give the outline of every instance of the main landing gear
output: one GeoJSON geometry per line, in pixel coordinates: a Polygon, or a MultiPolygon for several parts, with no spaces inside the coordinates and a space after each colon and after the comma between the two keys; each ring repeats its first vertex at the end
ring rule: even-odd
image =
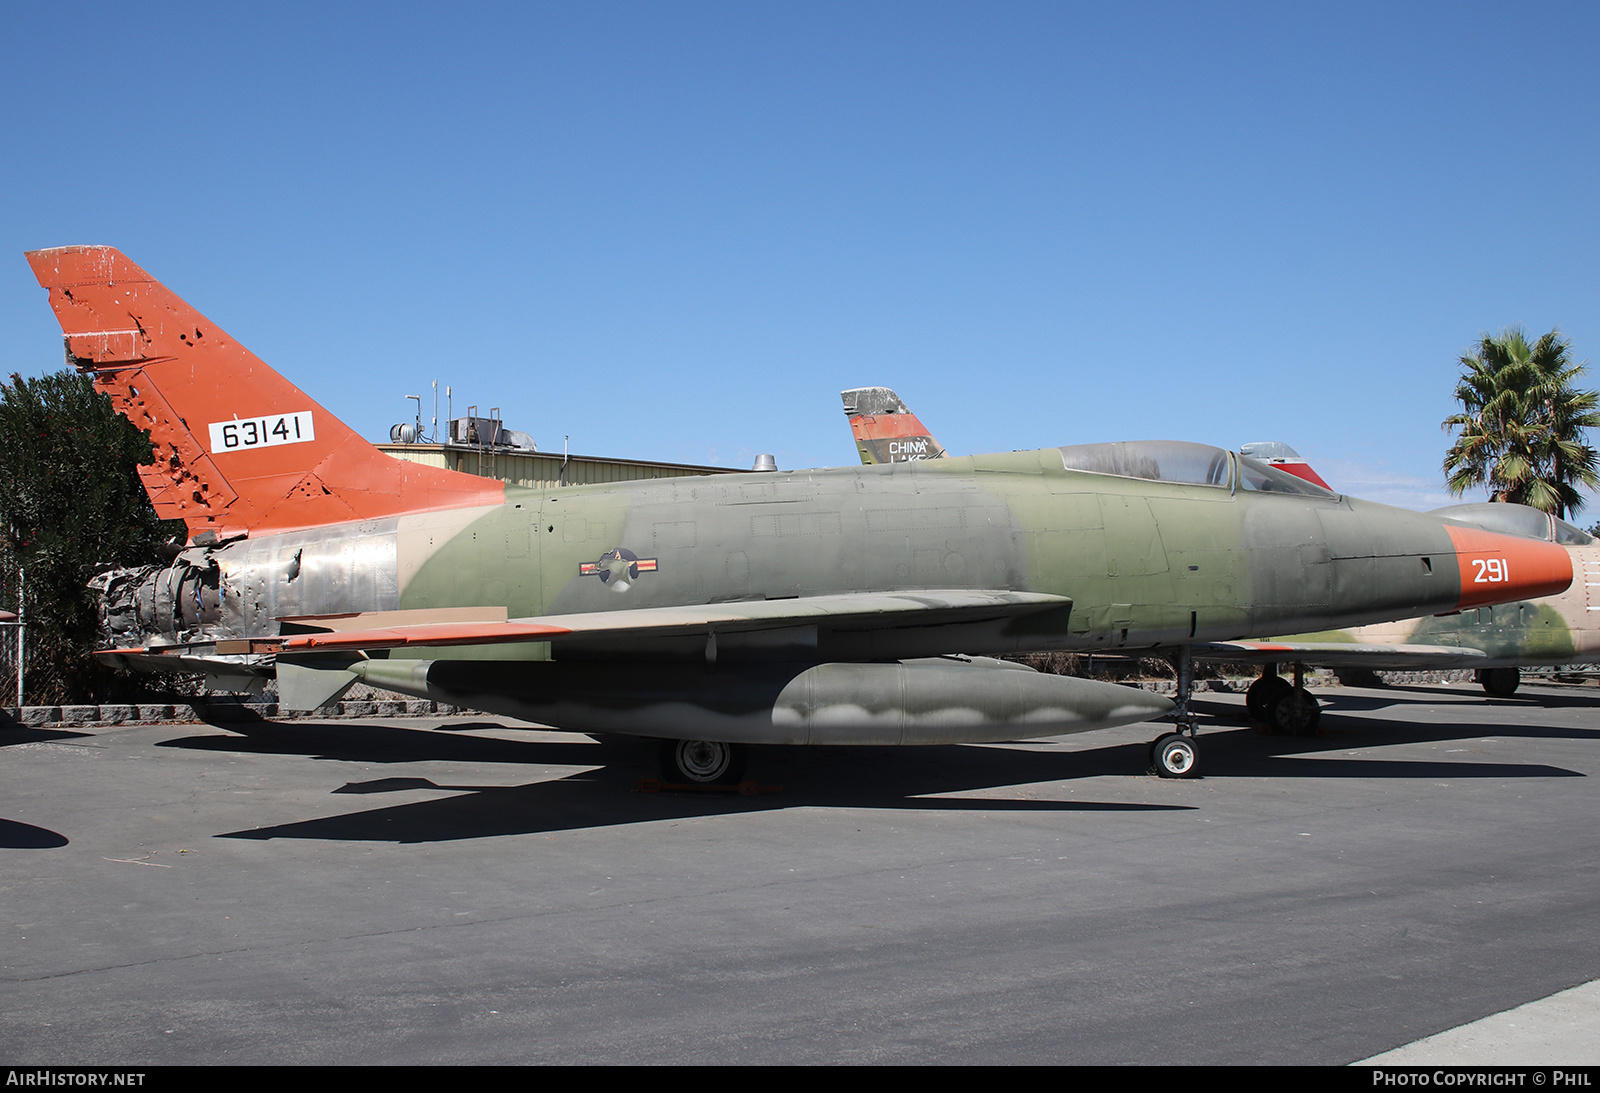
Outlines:
{"type": "Polygon", "coordinates": [[[1194,680],[1191,654],[1187,647],[1180,647],[1169,656],[1177,673],[1177,690],[1172,717],[1177,726],[1177,732],[1164,733],[1150,744],[1149,755],[1152,770],[1162,778],[1189,778],[1198,776],[1199,751],[1196,739],[1196,719],[1189,706],[1194,680]]]}
{"type": "Polygon", "coordinates": [[[1481,669],[1475,671],[1476,680],[1487,694],[1492,697],[1506,698],[1514,695],[1520,684],[1520,670],[1516,667],[1501,667],[1503,668],[1481,669]]]}
{"type": "Polygon", "coordinates": [[[742,777],[748,756],[748,746],[741,744],[716,741],[692,740],[662,740],[659,756],[659,763],[664,782],[708,786],[737,784],[742,777]]]}
{"type": "Polygon", "coordinates": [[[1269,665],[1264,674],[1249,687],[1246,693],[1246,709],[1256,723],[1268,725],[1276,732],[1292,736],[1307,736],[1313,734],[1320,720],[1320,703],[1304,686],[1304,669],[1300,661],[1294,664],[1294,680],[1293,684],[1277,675],[1277,665],[1269,665]]]}

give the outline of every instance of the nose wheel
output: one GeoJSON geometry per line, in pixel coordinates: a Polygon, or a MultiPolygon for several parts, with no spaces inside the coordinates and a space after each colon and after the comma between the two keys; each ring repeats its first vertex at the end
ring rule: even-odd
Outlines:
{"type": "Polygon", "coordinates": [[[1164,778],[1190,778],[1196,776],[1199,756],[1197,743],[1192,736],[1174,732],[1160,736],[1150,746],[1151,765],[1156,774],[1164,778]]]}

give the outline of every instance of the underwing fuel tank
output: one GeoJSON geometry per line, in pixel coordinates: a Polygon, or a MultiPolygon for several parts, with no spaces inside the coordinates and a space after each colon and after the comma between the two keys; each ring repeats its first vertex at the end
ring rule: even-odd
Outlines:
{"type": "Polygon", "coordinates": [[[367,660],[350,666],[350,674],[373,686],[581,731],[608,731],[680,739],[702,739],[773,744],[896,745],[1002,741],[1060,735],[1136,723],[1169,714],[1174,704],[1163,696],[1137,688],[1079,678],[1043,674],[1021,665],[983,658],[930,658],[887,663],[751,664],[738,666],[527,664],[519,667],[523,682],[515,696],[506,694],[503,666],[461,661],[367,660]]]}

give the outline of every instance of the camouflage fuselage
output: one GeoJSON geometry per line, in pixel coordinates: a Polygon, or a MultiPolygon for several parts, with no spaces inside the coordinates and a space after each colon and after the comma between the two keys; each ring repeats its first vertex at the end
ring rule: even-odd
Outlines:
{"type": "MultiPolygon", "coordinates": [[[[1437,519],[1345,498],[1299,496],[1121,477],[1064,469],[1058,448],[921,463],[624,483],[543,491],[507,488],[504,504],[461,508],[253,537],[214,547],[192,547],[165,582],[177,591],[179,625],[162,626],[169,641],[274,634],[282,617],[407,609],[504,607],[512,618],[869,590],[1002,589],[1070,596],[1073,607],[1006,622],[868,634],[799,632],[759,640],[823,660],[867,660],[963,651],[976,654],[1056,649],[1140,648],[1353,625],[1454,609],[1463,591],[1454,548],[1437,519]],[[206,572],[218,590],[207,610],[206,572]]],[[[576,640],[449,652],[454,658],[603,658],[618,653],[601,642],[576,640]]],[[[698,656],[703,643],[661,641],[626,656],[698,656]]]]}

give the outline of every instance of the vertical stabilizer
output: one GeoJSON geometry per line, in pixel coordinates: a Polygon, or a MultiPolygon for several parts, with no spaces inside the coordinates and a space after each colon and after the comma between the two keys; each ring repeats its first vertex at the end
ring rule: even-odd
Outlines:
{"type": "Polygon", "coordinates": [[[868,465],[938,458],[944,457],[946,452],[891,388],[867,387],[841,392],[845,410],[863,464],[868,465]]]}
{"type": "Polygon", "coordinates": [[[501,482],[396,460],[382,453],[113,247],[64,247],[26,254],[62,326],[69,363],[92,375],[95,383],[136,426],[150,431],[157,462],[139,469],[145,486],[162,519],[185,519],[191,538],[210,532],[219,537],[308,527],[420,511],[499,502],[505,493],[501,482]]]}
{"type": "Polygon", "coordinates": [[[1332,487],[1293,449],[1283,442],[1250,442],[1240,446],[1240,454],[1259,460],[1333,492],[1332,487]]]}

